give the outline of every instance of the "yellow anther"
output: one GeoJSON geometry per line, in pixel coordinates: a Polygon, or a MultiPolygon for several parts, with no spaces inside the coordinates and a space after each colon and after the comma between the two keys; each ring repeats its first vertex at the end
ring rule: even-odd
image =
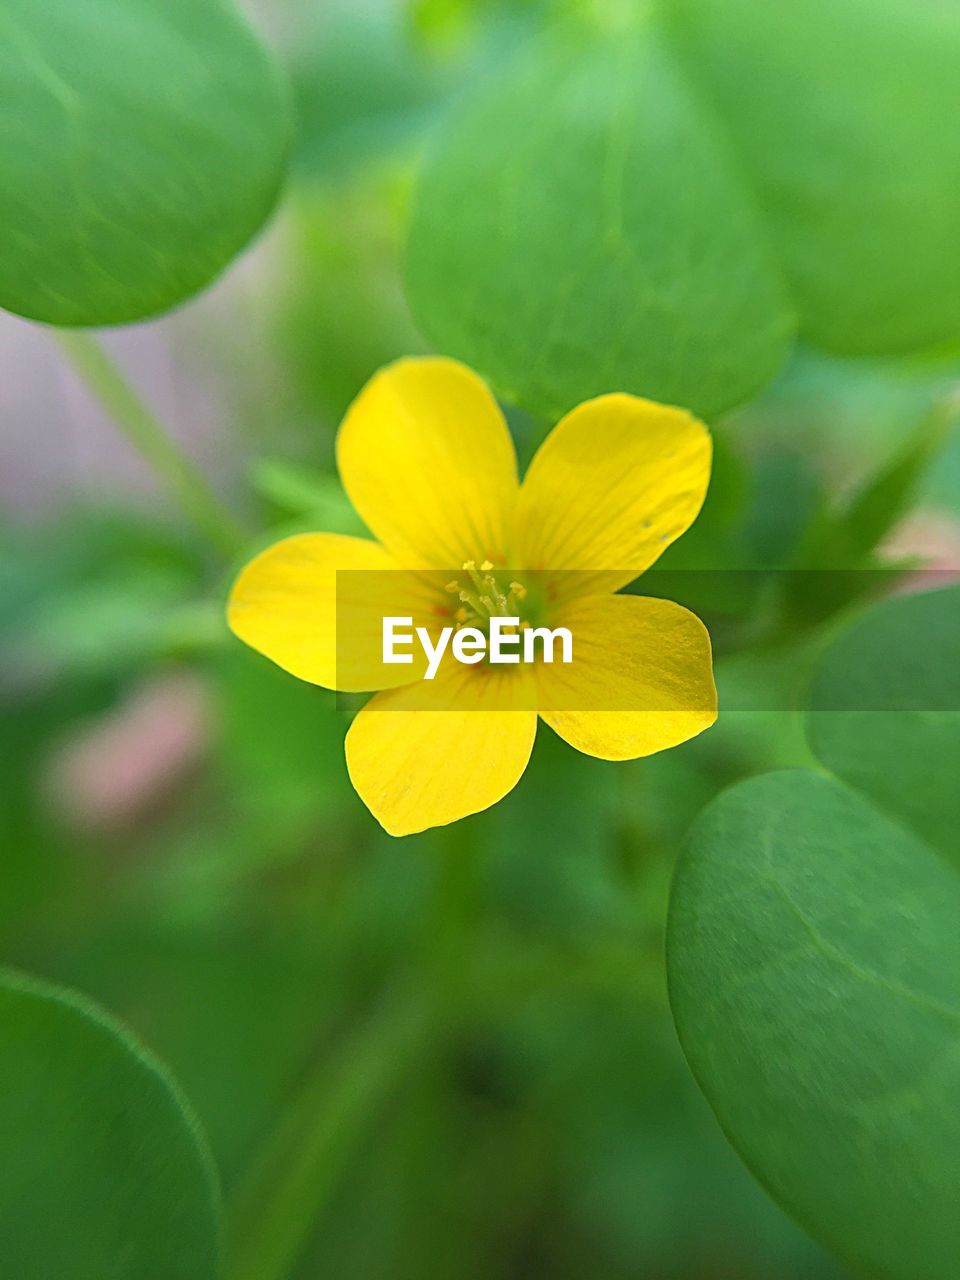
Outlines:
{"type": "Polygon", "coordinates": [[[456,579],[446,583],[445,590],[452,594],[458,592],[460,589],[459,583],[456,579]]]}
{"type": "Polygon", "coordinates": [[[488,560],[484,560],[480,566],[480,570],[485,573],[490,571],[494,567],[492,562],[488,560]]]}
{"type": "Polygon", "coordinates": [[[496,580],[493,576],[489,575],[482,580],[482,585],[487,591],[491,599],[495,601],[497,605],[500,609],[505,609],[507,605],[506,597],[502,593],[496,580]]]}
{"type": "Polygon", "coordinates": [[[466,622],[469,616],[468,610],[461,606],[456,612],[455,617],[457,621],[462,624],[466,622]]]}
{"type": "Polygon", "coordinates": [[[463,563],[462,567],[465,571],[472,572],[476,569],[475,561],[469,560],[463,563]]]}
{"type": "Polygon", "coordinates": [[[525,586],[518,582],[514,581],[509,584],[509,589],[518,600],[522,600],[526,598],[527,594],[527,590],[525,586]]]}

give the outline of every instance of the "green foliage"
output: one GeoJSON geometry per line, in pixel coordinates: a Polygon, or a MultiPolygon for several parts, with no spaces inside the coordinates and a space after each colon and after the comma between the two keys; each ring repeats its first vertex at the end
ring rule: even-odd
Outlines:
{"type": "Polygon", "coordinates": [[[935,463],[941,458],[958,417],[953,397],[937,402],[894,451],[845,501],[822,504],[807,524],[788,562],[800,571],[789,576],[784,589],[784,611],[789,621],[808,625],[824,620],[861,597],[877,597],[912,565],[878,554],[878,548],[912,509],[935,463]]]}
{"type": "Polygon", "coordinates": [[[441,100],[446,78],[443,66],[412,38],[412,33],[396,5],[380,0],[358,9],[332,6],[296,56],[291,70],[299,125],[295,158],[303,177],[328,182],[358,167],[365,159],[388,157],[393,149],[410,144],[441,100]]]}
{"type": "Polygon", "coordinates": [[[787,353],[793,321],[755,211],[712,118],[703,109],[662,36],[652,30],[611,38],[576,31],[547,44],[533,45],[517,65],[489,82],[456,121],[423,177],[410,239],[408,273],[413,308],[440,347],[482,369],[504,396],[552,419],[581,400],[617,388],[688,406],[708,415],[746,398],[772,377],[787,353]]]}
{"type": "Polygon", "coordinates": [[[813,523],[796,556],[810,565],[828,565],[832,568],[855,568],[875,564],[871,553],[908,513],[915,502],[922,482],[933,463],[942,452],[956,423],[957,409],[951,401],[937,404],[919,423],[890,458],[871,475],[839,512],[827,515],[813,523]]]}
{"type": "MultiPolygon", "coordinates": [[[[725,0],[334,0],[315,13],[291,0],[260,7],[287,49],[299,122],[292,194],[280,232],[228,295],[165,321],[146,342],[163,346],[184,429],[208,415],[233,433],[186,440],[216,482],[209,487],[83,335],[68,335],[75,365],[193,518],[205,541],[171,531],[164,514],[44,513],[47,494],[93,483],[122,507],[122,469],[90,473],[84,406],[70,399],[69,449],[54,464],[10,454],[26,529],[0,533],[0,844],[0,933],[11,962],[94,994],[160,1053],[195,1105],[226,1191],[228,1280],[451,1280],[595,1280],[836,1280],[841,1271],[811,1237],[882,1280],[955,1280],[960,1167],[957,1105],[960,587],[891,600],[852,618],[863,597],[887,593],[908,562],[885,545],[937,504],[956,513],[960,452],[943,410],[957,377],[957,351],[909,361],[824,354],[915,348],[959,335],[955,10],[899,0],[810,0],[791,6],[725,0]],[[677,750],[620,765],[581,757],[544,729],[522,785],[492,810],[448,829],[393,843],[377,829],[348,784],[342,737],[356,702],[301,683],[229,639],[222,595],[239,560],[293,530],[362,531],[332,466],[336,421],[376,366],[424,347],[401,288],[400,243],[415,156],[451,109],[423,173],[409,248],[410,294],[431,337],[496,380],[524,464],[550,416],[615,385],[716,413],[757,393],[801,341],[776,383],[716,429],[712,488],[698,522],[633,589],[684,601],[709,623],[722,711],[713,729],[677,750]],[[672,893],[669,962],[675,1020],[711,1113],[685,1067],[666,1006],[662,936],[676,851],[703,810],[672,893]],[[257,525],[218,538],[220,493],[257,525]],[[186,712],[162,692],[174,670],[191,693],[186,712]],[[715,1114],[756,1177],[804,1228],[779,1211],[723,1138],[715,1114]]],[[[283,86],[229,0],[9,0],[0,18],[0,305],[63,325],[133,319],[173,305],[211,280],[263,221],[279,183],[289,129],[283,86]]],[[[98,1010],[62,990],[10,975],[0,981],[0,1274],[26,1280],[215,1280],[219,1205],[200,1131],[161,1068],[98,1010]]]]}
{"type": "Polygon", "coordinates": [[[796,333],[831,353],[913,351],[960,334],[960,264],[955,229],[960,213],[960,159],[945,121],[955,113],[960,21],[956,10],[926,5],[919,13],[895,0],[818,0],[787,8],[737,0],[673,0],[658,6],[588,7],[588,17],[527,44],[511,65],[469,96],[441,137],[423,175],[410,238],[409,273],[413,307],[440,347],[479,366],[504,394],[548,417],[601,390],[629,390],[715,414],[746,399],[777,372],[796,333]]]}
{"type": "Polygon", "coordinates": [[[170,308],[210,283],[260,228],[274,203],[283,171],[290,127],[287,94],[269,56],[227,0],[78,0],[69,4],[36,4],[29,0],[5,0],[0,17],[0,93],[6,122],[0,137],[0,306],[25,316],[68,327],[131,322],[170,308]]]}
{"type": "Polygon", "coordinates": [[[952,131],[944,126],[959,106],[956,71],[960,47],[960,11],[953,5],[903,3],[899,0],[809,0],[787,5],[758,4],[753,0],[667,0],[667,9],[677,13],[681,46],[739,152],[795,300],[802,335],[810,343],[832,353],[881,354],[916,350],[960,336],[960,259],[955,232],[960,208],[960,157],[952,131]]]}
{"type": "Polygon", "coordinates": [[[252,487],[282,515],[308,522],[308,528],[360,536],[367,532],[347,498],[339,479],[325,471],[277,458],[260,458],[252,469],[250,480],[252,487]]]}
{"type": "Polygon", "coordinates": [[[212,1167],[196,1123],[164,1070],[100,1010],[66,991],[42,985],[7,971],[0,976],[0,1134],[5,1158],[0,1190],[0,1245],[5,1273],[20,1280],[194,1280],[209,1280],[216,1273],[218,1249],[218,1197],[212,1167]]]}
{"type": "Polygon", "coordinates": [[[880,809],[908,825],[960,866],[960,787],[956,784],[960,773],[960,588],[953,587],[883,602],[838,638],[824,659],[812,691],[808,733],[815,753],[832,772],[873,800],[880,809]]]}
{"type": "Polygon", "coordinates": [[[765,1186],[818,1237],[869,1273],[895,1280],[951,1280],[960,1248],[954,1191],[960,1182],[960,1133],[952,1100],[960,1086],[955,1049],[958,1022],[960,879],[941,853],[955,855],[960,731],[960,589],[887,601],[840,638],[825,657],[812,697],[810,733],[813,750],[838,777],[797,769],[745,781],[712,802],[698,821],[675,880],[670,910],[668,965],[674,1015],[689,1062],[729,1137],[765,1186]]]}
{"type": "Polygon", "coordinates": [[[303,404],[295,406],[306,418],[306,443],[311,460],[332,463],[334,428],[375,367],[422,349],[422,339],[413,322],[401,286],[399,264],[399,207],[402,197],[397,178],[378,171],[328,189],[311,185],[291,203],[288,228],[292,243],[291,268],[280,302],[276,341],[297,380],[294,388],[303,404]],[[318,416],[328,429],[318,433],[316,422],[318,416]]]}

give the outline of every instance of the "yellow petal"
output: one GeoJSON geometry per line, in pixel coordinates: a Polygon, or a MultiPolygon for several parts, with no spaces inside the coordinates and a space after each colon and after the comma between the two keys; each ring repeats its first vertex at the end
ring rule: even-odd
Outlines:
{"type": "Polygon", "coordinates": [[[402,359],[376,374],[357,397],[343,421],[337,440],[338,467],[347,493],[364,522],[403,565],[459,569],[466,560],[504,562],[506,530],[518,489],[515,452],[510,434],[497,403],[482,380],[462,364],[447,358],[402,359]]]}
{"type": "Polygon", "coordinates": [[[512,560],[523,568],[577,571],[561,584],[561,596],[616,590],[638,576],[692,523],[702,506],[709,480],[712,451],[711,439],[704,425],[685,411],[625,394],[610,394],[585,402],[564,417],[539,448],[525,477],[516,511],[512,560]]]}
{"type": "Polygon", "coordinates": [[[539,664],[536,669],[540,715],[565,740],[584,753],[605,759],[618,760],[642,757],[676,745],[702,732],[717,719],[717,698],[712,671],[710,638],[702,622],[686,609],[668,600],[611,594],[572,600],[560,610],[555,624],[569,627],[573,638],[573,661],[569,664],[539,664]]]}
{"type": "Polygon", "coordinates": [[[528,763],[538,723],[531,689],[521,690],[530,678],[527,674],[478,672],[457,664],[442,671],[435,680],[376,695],[356,716],[346,738],[346,762],[353,785],[371,812],[391,835],[401,836],[450,823],[494,805],[516,785],[528,763]]]}
{"type": "Polygon", "coordinates": [[[413,645],[414,664],[385,666],[382,661],[382,616],[408,616],[433,631],[436,624],[429,611],[440,597],[437,587],[400,568],[379,544],[350,536],[317,533],[292,536],[269,547],[242,570],[232,589],[228,606],[228,624],[239,638],[295,676],[330,689],[365,691],[395,687],[420,678],[424,665],[421,649],[413,645]]]}

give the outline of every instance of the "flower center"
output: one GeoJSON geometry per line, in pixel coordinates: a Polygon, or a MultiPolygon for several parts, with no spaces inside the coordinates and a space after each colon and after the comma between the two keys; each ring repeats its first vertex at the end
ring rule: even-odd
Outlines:
{"type": "Polygon", "coordinates": [[[484,560],[478,567],[475,561],[469,560],[462,565],[463,576],[446,583],[447,592],[457,597],[460,603],[454,614],[454,620],[458,628],[472,627],[487,631],[491,617],[519,617],[521,628],[529,625],[525,604],[528,594],[526,586],[518,581],[504,581],[507,575],[502,571],[496,571],[490,560],[484,560]]]}

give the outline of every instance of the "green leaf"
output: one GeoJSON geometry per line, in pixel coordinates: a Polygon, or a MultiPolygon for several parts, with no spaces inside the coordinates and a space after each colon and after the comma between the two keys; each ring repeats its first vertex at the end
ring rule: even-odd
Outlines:
{"type": "Polygon", "coordinates": [[[888,600],[867,613],[856,625],[840,636],[826,655],[812,692],[808,731],[813,750],[829,769],[872,799],[883,810],[899,818],[960,865],[960,786],[956,785],[960,774],[960,586],[888,600]]]}
{"type": "Polygon", "coordinates": [[[732,1142],[767,1189],[817,1237],[872,1274],[892,1280],[953,1280],[960,1248],[956,1195],[960,1182],[960,927],[960,877],[948,859],[956,858],[960,803],[960,587],[884,601],[832,643],[814,683],[807,729],[813,750],[837,777],[797,769],[754,778],[719,796],[702,814],[675,877],[668,930],[668,967],[674,1016],[691,1067],[732,1142]]]}
{"type": "Polygon", "coordinates": [[[790,559],[799,570],[785,579],[783,606],[787,625],[810,627],[862,598],[882,595],[911,565],[908,560],[898,564],[878,551],[880,544],[914,505],[931,468],[945,448],[956,421],[957,409],[951,398],[939,399],[890,456],[869,476],[849,500],[835,510],[825,504],[814,516],[790,559]]]}
{"type": "Polygon", "coordinates": [[[759,4],[754,0],[670,0],[683,19],[683,43],[745,163],[798,308],[802,334],[813,344],[834,353],[879,354],[916,350],[960,335],[960,256],[956,231],[960,210],[960,150],[949,124],[960,108],[957,67],[960,51],[960,7],[949,4],[905,4],[900,0],[806,0],[801,4],[759,4]]]}
{"type": "Polygon", "coordinates": [[[632,391],[711,414],[748,397],[774,375],[788,351],[793,321],[758,217],[722,137],[659,34],[651,29],[625,36],[588,38],[581,32],[532,46],[514,67],[472,99],[445,135],[422,180],[410,237],[408,277],[413,308],[430,336],[446,351],[475,365],[505,397],[552,418],[581,400],[611,390],[632,391]]]}
{"type": "Polygon", "coordinates": [[[347,533],[362,536],[367,532],[354,511],[338,478],[317,468],[280,458],[258,458],[251,466],[249,479],[253,488],[283,512],[294,517],[309,517],[318,529],[329,532],[347,533]]]}
{"type": "Polygon", "coordinates": [[[960,929],[960,878],[919,840],[836,780],[800,771],[771,774],[742,783],[711,804],[697,825],[675,881],[669,924],[668,955],[672,1008],[689,1063],[733,1144],[773,1196],[812,1232],[849,1261],[886,1280],[954,1280],[960,1245],[956,1197],[960,1179],[960,929]]]}
{"type": "Polygon", "coordinates": [[[808,564],[841,567],[862,565],[869,562],[870,554],[912,507],[928,470],[946,446],[957,419],[959,406],[951,398],[938,401],[888,459],[869,477],[840,511],[828,514],[814,524],[799,552],[799,559],[808,564]]]}
{"type": "Polygon", "coordinates": [[[754,0],[665,0],[660,5],[588,6],[584,25],[528,43],[514,64],[467,98],[442,135],[422,177],[410,235],[409,282],[414,311],[437,346],[474,364],[503,394],[548,417],[599,391],[630,390],[712,415],[744,401],[777,373],[796,333],[825,351],[883,354],[916,350],[960,337],[960,152],[947,122],[957,116],[960,8],[943,5],[904,6],[899,0],[814,0],[794,6],[759,4],[754,0]]]}
{"type": "Polygon", "coordinates": [[[356,9],[333,7],[332,12],[323,12],[319,29],[296,54],[292,72],[298,120],[296,162],[303,177],[320,179],[341,178],[356,168],[359,161],[378,159],[392,150],[413,146],[446,89],[445,68],[414,39],[409,19],[395,3],[379,1],[356,9]]]}
{"type": "Polygon", "coordinates": [[[68,4],[37,4],[32,0],[5,0],[0,17],[0,95],[5,119],[0,142],[0,305],[21,315],[66,327],[125,323],[166,310],[199,290],[217,276],[263,224],[275,201],[285,163],[291,125],[286,91],[267,53],[227,0],[73,0],[68,4]]]}
{"type": "Polygon", "coordinates": [[[162,1067],[101,1011],[75,994],[5,971],[0,974],[0,1142],[4,1155],[0,1186],[0,1249],[4,1274],[26,1280],[214,1280],[219,1248],[218,1198],[213,1171],[195,1121],[162,1067]]]}

